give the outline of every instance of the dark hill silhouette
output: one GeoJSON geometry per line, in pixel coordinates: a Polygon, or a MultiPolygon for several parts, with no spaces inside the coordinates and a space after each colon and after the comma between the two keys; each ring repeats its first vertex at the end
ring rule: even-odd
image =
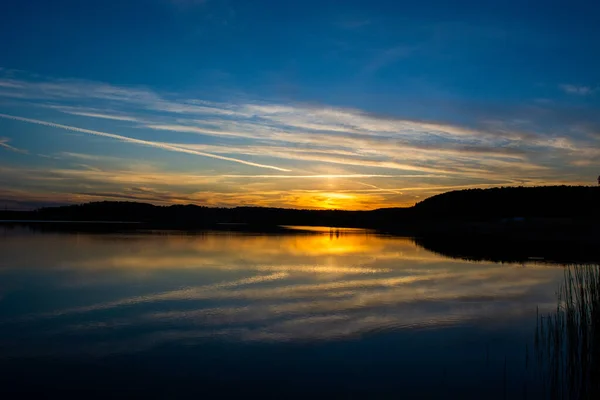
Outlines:
{"type": "Polygon", "coordinates": [[[486,189],[472,189],[448,192],[431,197],[415,205],[414,209],[420,215],[452,217],[540,217],[563,218],[600,216],[600,188],[589,186],[543,186],[541,187],[506,187],[486,189]]]}

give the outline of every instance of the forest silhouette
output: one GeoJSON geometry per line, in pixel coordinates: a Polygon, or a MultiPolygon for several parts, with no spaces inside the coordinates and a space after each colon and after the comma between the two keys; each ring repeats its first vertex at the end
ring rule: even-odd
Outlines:
{"type": "Polygon", "coordinates": [[[469,189],[448,192],[433,196],[407,208],[385,208],[368,211],[316,210],[256,207],[221,208],[198,205],[179,205],[159,206],[146,203],[114,201],[93,202],[84,204],[42,208],[32,211],[0,211],[0,220],[106,222],[127,222],[148,228],[183,229],[200,229],[214,227],[233,229],[276,229],[282,225],[311,225],[372,228],[400,234],[415,234],[478,233],[498,234],[514,231],[526,236],[553,232],[571,236],[598,236],[597,222],[600,218],[600,187],[584,186],[543,186],[539,187],[505,187],[486,189],[469,189]]]}

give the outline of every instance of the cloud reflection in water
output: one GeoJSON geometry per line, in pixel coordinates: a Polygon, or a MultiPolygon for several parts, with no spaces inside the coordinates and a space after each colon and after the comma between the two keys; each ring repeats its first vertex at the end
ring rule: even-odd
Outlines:
{"type": "Polygon", "coordinates": [[[2,339],[3,347],[18,353],[92,353],[141,351],[165,343],[182,344],[217,338],[238,341],[300,341],[349,339],[369,334],[410,329],[436,329],[470,323],[489,325],[534,314],[537,305],[552,307],[554,303],[553,289],[562,275],[561,268],[532,265],[511,265],[450,260],[418,247],[410,239],[379,236],[368,232],[353,231],[331,236],[328,232],[306,235],[268,236],[227,234],[181,235],[177,234],[77,235],[53,235],[5,234],[0,245],[0,253],[8,255],[0,262],[1,292],[7,295],[0,302],[0,324],[8,333],[2,339]],[[10,313],[18,300],[19,313],[10,313]],[[48,340],[56,341],[50,349],[48,340]]]}

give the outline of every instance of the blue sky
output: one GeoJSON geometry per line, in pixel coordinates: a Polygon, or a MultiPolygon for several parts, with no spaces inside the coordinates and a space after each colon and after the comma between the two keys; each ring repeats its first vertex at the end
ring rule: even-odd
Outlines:
{"type": "Polygon", "coordinates": [[[167,0],[43,1],[6,1],[0,16],[0,45],[0,198],[7,207],[29,207],[107,199],[149,201],[157,204],[188,203],[224,206],[253,205],[289,207],[366,209],[410,205],[430,195],[456,188],[506,185],[593,184],[600,170],[600,39],[599,2],[505,1],[499,2],[303,1],[167,0]]]}

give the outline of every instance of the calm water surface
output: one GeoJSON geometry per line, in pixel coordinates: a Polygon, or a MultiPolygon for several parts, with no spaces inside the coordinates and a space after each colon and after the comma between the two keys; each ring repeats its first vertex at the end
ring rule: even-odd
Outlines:
{"type": "Polygon", "coordinates": [[[536,398],[543,390],[537,382],[532,351],[537,309],[546,313],[556,306],[555,292],[564,275],[561,266],[500,264],[449,259],[419,247],[409,238],[386,237],[359,230],[332,231],[328,229],[300,235],[257,235],[226,233],[179,234],[166,232],[118,234],[73,234],[37,233],[24,228],[0,228],[0,390],[15,397],[33,391],[79,397],[188,397],[192,395],[284,397],[437,398],[536,398]]]}

